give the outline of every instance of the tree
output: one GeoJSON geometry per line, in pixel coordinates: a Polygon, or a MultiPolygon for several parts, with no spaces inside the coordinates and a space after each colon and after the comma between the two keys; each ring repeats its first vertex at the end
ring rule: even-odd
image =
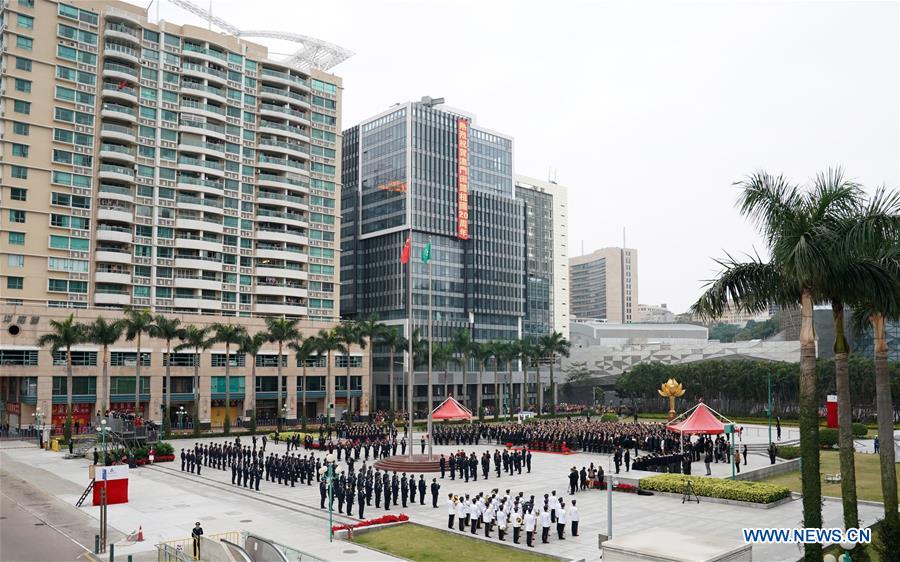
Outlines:
{"type": "Polygon", "coordinates": [[[347,407],[345,413],[348,424],[350,422],[353,403],[351,396],[350,352],[354,345],[364,349],[366,345],[366,338],[357,322],[351,321],[343,321],[334,328],[335,336],[342,345],[341,350],[345,357],[346,377],[347,407]]]}
{"type": "Polygon", "coordinates": [[[149,332],[153,322],[153,318],[148,309],[138,309],[127,307],[125,310],[125,317],[123,321],[124,329],[127,341],[136,340],[137,354],[138,359],[135,364],[135,417],[140,413],[140,392],[141,388],[140,377],[142,363],[140,359],[142,351],[141,345],[142,335],[149,332]]]}
{"type": "MultiPolygon", "coordinates": [[[[467,376],[469,365],[469,359],[473,343],[471,335],[468,329],[464,328],[454,333],[451,342],[454,352],[462,356],[462,381],[465,392],[468,396],[468,381],[467,376]]],[[[471,398],[468,401],[471,408],[472,402],[471,398]]]]}
{"type": "Polygon", "coordinates": [[[98,317],[93,323],[86,325],[81,328],[82,332],[86,335],[86,339],[92,343],[101,346],[102,350],[101,364],[100,391],[100,411],[105,413],[108,408],[109,380],[108,376],[109,354],[109,346],[114,344],[121,338],[123,331],[123,327],[120,321],[108,322],[104,317],[98,317]]]}
{"type": "Polygon", "coordinates": [[[318,344],[318,351],[326,353],[326,364],[327,368],[326,381],[326,395],[327,423],[333,423],[334,419],[334,405],[336,401],[336,385],[332,375],[332,352],[343,353],[345,349],[342,343],[333,329],[331,330],[320,330],[317,336],[318,344]]]}
{"type": "Polygon", "coordinates": [[[257,418],[256,387],[256,359],[262,347],[268,340],[268,332],[264,331],[260,331],[252,335],[246,332],[239,345],[239,352],[250,356],[251,368],[250,384],[244,386],[250,397],[250,407],[248,408],[251,412],[252,425],[255,426],[257,418]]]}
{"type": "Polygon", "coordinates": [[[305,431],[307,422],[306,407],[306,396],[308,382],[307,377],[307,359],[314,355],[318,355],[319,340],[314,336],[304,339],[301,344],[300,339],[288,345],[295,353],[296,358],[302,369],[301,388],[301,428],[305,431]]]}
{"type": "Polygon", "coordinates": [[[502,394],[500,389],[498,372],[499,370],[499,362],[503,353],[502,346],[502,342],[492,341],[487,343],[485,351],[492,360],[492,364],[494,377],[494,405],[495,407],[494,418],[499,419],[502,408],[502,394]]]}
{"type": "Polygon", "coordinates": [[[276,412],[277,428],[281,431],[282,423],[282,365],[283,367],[282,357],[284,344],[296,340],[300,335],[296,327],[298,320],[294,319],[267,317],[265,320],[269,337],[269,341],[277,343],[277,408],[276,412]]]}
{"type": "MultiPolygon", "coordinates": [[[[521,398],[521,408],[524,412],[526,408],[526,399],[528,380],[528,368],[539,356],[537,353],[536,347],[530,340],[519,340],[518,351],[520,361],[521,359],[523,374],[523,382],[521,398]]],[[[535,388],[539,387],[539,381],[535,380],[536,384],[535,388]]]]}
{"type": "Polygon", "coordinates": [[[473,343],[470,353],[475,359],[479,368],[476,393],[476,401],[475,403],[480,420],[484,420],[483,395],[483,379],[485,364],[492,356],[493,351],[489,344],[485,343],[473,343]]]}
{"type": "MultiPolygon", "coordinates": [[[[171,342],[175,339],[181,339],[183,336],[183,330],[180,325],[181,323],[179,319],[175,318],[170,319],[162,315],[157,315],[154,319],[149,332],[151,337],[164,340],[166,341],[166,357],[171,357],[172,347],[171,342]]],[[[166,394],[165,401],[164,433],[167,437],[171,437],[171,397],[172,391],[170,371],[171,367],[171,362],[167,360],[165,367],[166,394]]]]}
{"type": "Polygon", "coordinates": [[[373,313],[366,319],[357,322],[357,326],[362,337],[367,338],[370,351],[370,358],[368,366],[369,389],[370,405],[369,404],[370,420],[375,409],[375,398],[376,394],[375,390],[374,365],[375,341],[386,331],[387,327],[379,321],[379,316],[373,313]]]}
{"type": "MultiPolygon", "coordinates": [[[[196,436],[200,433],[200,379],[199,375],[200,355],[201,351],[210,348],[213,344],[212,340],[208,338],[209,328],[202,328],[192,325],[186,325],[181,334],[182,343],[175,347],[175,352],[187,349],[194,351],[193,366],[194,371],[193,380],[193,386],[194,404],[192,416],[193,416],[193,431],[196,436]]],[[[172,362],[172,356],[167,356],[167,363],[172,362]]]]}
{"type": "MultiPolygon", "coordinates": [[[[449,364],[455,360],[454,354],[455,350],[451,343],[442,343],[433,348],[432,353],[432,360],[435,367],[442,366],[444,375],[443,380],[443,393],[445,398],[450,395],[449,386],[449,364]]],[[[435,406],[431,405],[429,411],[435,406]]]]}
{"type": "Polygon", "coordinates": [[[390,419],[393,420],[394,414],[396,407],[395,403],[396,395],[394,381],[395,355],[398,350],[401,354],[406,344],[406,340],[394,326],[389,326],[378,336],[381,343],[388,348],[390,364],[389,367],[389,398],[388,407],[390,415],[390,419]]]}
{"type": "Polygon", "coordinates": [[[212,340],[215,343],[224,343],[226,347],[225,376],[225,414],[223,422],[224,432],[227,436],[230,432],[231,423],[230,414],[231,403],[230,398],[230,381],[231,345],[240,346],[241,342],[247,337],[247,331],[242,325],[216,323],[211,326],[214,333],[212,340]]]}
{"type": "Polygon", "coordinates": [[[513,385],[512,381],[513,373],[513,362],[519,357],[519,340],[514,341],[498,342],[496,353],[498,357],[506,364],[507,370],[508,397],[508,409],[509,419],[513,420],[513,385]]]}
{"type": "Polygon", "coordinates": [[[49,346],[54,354],[61,349],[65,349],[66,355],[66,374],[67,410],[64,428],[64,437],[68,442],[72,437],[72,405],[73,383],[71,347],[84,341],[85,337],[83,327],[75,322],[74,315],[70,314],[65,321],[50,320],[50,327],[51,331],[41,336],[37,341],[37,345],[41,347],[49,346]]]}
{"type": "MultiPolygon", "coordinates": [[[[833,245],[838,225],[858,208],[859,188],[842,180],[840,170],[831,170],[816,177],[811,189],[805,190],[793,185],[782,176],[775,177],[764,172],[757,172],[738,184],[742,190],[738,205],[741,213],[754,223],[765,239],[770,261],[764,262],[757,258],[741,264],[730,257],[718,261],[724,269],[693,306],[692,311],[706,318],[718,318],[729,303],[747,312],[759,312],[774,304],[785,306],[801,304],[800,419],[804,527],[822,527],[817,387],[816,374],[816,346],[813,322],[813,306],[827,298],[826,292],[832,280],[831,262],[828,252],[833,245]]],[[[822,560],[822,549],[820,544],[806,544],[805,559],[809,562],[822,560]]]]}
{"type": "Polygon", "coordinates": [[[554,333],[542,336],[539,340],[539,344],[541,348],[542,356],[550,358],[550,379],[551,401],[550,413],[555,415],[557,403],[557,393],[556,384],[554,380],[554,367],[557,356],[569,356],[571,345],[569,341],[559,332],[552,332],[554,333]]]}

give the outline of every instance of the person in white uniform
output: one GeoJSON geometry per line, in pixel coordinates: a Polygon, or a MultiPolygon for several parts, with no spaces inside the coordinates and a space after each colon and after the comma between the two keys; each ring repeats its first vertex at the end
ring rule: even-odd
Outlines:
{"type": "Polygon", "coordinates": [[[542,534],[542,543],[547,544],[549,541],[549,533],[551,525],[551,514],[547,507],[545,506],[540,514],[541,518],[542,534]]]}
{"type": "Polygon", "coordinates": [[[507,529],[508,515],[504,509],[499,509],[496,515],[497,519],[498,531],[498,537],[500,541],[504,541],[505,534],[507,529]]]}
{"type": "Polygon", "coordinates": [[[456,505],[454,501],[454,497],[452,493],[448,497],[447,503],[448,515],[448,528],[452,530],[453,528],[454,519],[456,514],[456,505]]]}
{"type": "Polygon", "coordinates": [[[576,505],[576,500],[573,499],[571,503],[572,503],[568,510],[567,518],[571,525],[571,532],[572,536],[578,536],[578,532],[579,516],[578,509],[576,505]]]}
{"type": "Polygon", "coordinates": [[[533,510],[529,510],[524,517],[524,524],[526,535],[526,542],[527,546],[532,548],[534,547],[533,542],[536,525],[536,518],[533,510]]]}

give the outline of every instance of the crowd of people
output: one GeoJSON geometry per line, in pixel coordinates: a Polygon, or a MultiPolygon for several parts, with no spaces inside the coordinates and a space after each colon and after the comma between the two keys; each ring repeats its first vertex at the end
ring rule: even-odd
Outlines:
{"type": "Polygon", "coordinates": [[[511,475],[515,473],[522,474],[523,466],[530,474],[532,462],[532,454],[528,449],[505,450],[501,453],[497,448],[493,454],[485,450],[479,457],[474,451],[468,455],[461,450],[448,456],[441,454],[439,464],[442,480],[449,470],[450,480],[455,480],[458,472],[460,478],[468,482],[470,477],[477,482],[480,467],[483,480],[489,478],[492,460],[497,479],[501,476],[501,470],[511,475]]]}

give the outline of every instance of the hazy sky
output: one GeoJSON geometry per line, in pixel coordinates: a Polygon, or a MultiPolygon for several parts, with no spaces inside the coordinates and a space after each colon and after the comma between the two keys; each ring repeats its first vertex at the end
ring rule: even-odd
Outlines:
{"type": "MultiPolygon", "coordinates": [[[[514,136],[516,172],[546,179],[552,167],[558,182],[569,187],[570,254],[622,243],[622,228],[627,227],[627,244],[639,250],[639,301],[647,304],[667,303],[676,313],[685,310],[698,296],[702,282],[717,272],[711,257],[761,248],[760,240],[733,208],[737,193],[731,184],[757,169],[784,173],[801,183],[829,166],[843,165],[848,174],[867,186],[899,186],[898,2],[641,2],[630,0],[611,2],[460,0],[381,1],[377,0],[213,0],[213,12],[243,29],[285,30],[315,36],[351,49],[356,55],[332,70],[344,79],[344,128],[397,103],[429,95],[476,114],[479,124],[514,136]]],[[[162,19],[197,24],[199,20],[165,0],[159,0],[162,19]]],[[[276,52],[288,52],[290,46],[266,42],[276,52]]]]}

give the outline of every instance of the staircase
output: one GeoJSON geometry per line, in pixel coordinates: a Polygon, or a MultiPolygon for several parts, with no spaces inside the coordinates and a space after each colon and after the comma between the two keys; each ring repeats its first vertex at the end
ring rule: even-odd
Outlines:
{"type": "Polygon", "coordinates": [[[87,497],[91,492],[94,486],[95,481],[93,478],[88,485],[75,505],[78,508],[80,508],[87,497]]]}
{"type": "Polygon", "coordinates": [[[97,439],[96,435],[90,435],[90,436],[75,440],[73,447],[73,453],[70,455],[66,454],[66,458],[84,457],[97,443],[97,439]]]}

